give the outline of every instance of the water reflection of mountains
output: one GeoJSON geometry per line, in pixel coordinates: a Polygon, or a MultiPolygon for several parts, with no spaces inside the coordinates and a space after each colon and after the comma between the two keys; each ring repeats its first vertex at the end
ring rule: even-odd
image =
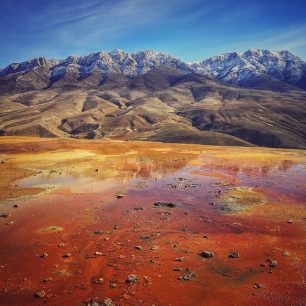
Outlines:
{"type": "Polygon", "coordinates": [[[280,172],[287,172],[289,173],[299,171],[305,171],[305,164],[299,163],[292,160],[284,160],[270,161],[257,162],[253,163],[249,160],[242,161],[240,160],[235,161],[225,160],[208,159],[203,166],[206,170],[212,170],[225,171],[234,174],[252,175],[261,176],[274,175],[280,172]]]}
{"type": "Polygon", "coordinates": [[[160,160],[155,158],[142,157],[136,156],[117,156],[115,157],[110,157],[105,160],[106,168],[104,164],[99,167],[99,171],[103,171],[106,176],[105,179],[108,180],[115,178],[120,181],[124,182],[133,179],[151,179],[168,177],[172,175],[179,170],[185,167],[188,163],[188,159],[169,159],[165,165],[165,161],[160,160]]]}

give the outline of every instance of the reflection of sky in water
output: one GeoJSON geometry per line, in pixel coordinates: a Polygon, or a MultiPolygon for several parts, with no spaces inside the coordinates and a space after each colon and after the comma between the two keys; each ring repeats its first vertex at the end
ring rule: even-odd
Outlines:
{"type": "MultiPolygon", "coordinates": [[[[182,176],[199,180],[205,185],[209,187],[208,180],[217,180],[210,173],[225,175],[240,180],[240,185],[252,186],[274,190],[282,194],[286,194],[305,199],[306,169],[305,164],[293,162],[289,160],[271,161],[262,163],[249,161],[229,160],[204,156],[200,157],[201,165],[196,166],[186,165],[187,161],[182,163],[170,162],[166,164],[157,160],[153,160],[144,156],[125,156],[120,158],[113,156],[108,158],[102,163],[97,162],[94,166],[99,169],[99,174],[102,173],[104,178],[95,177],[95,171],[91,168],[94,176],[84,175],[78,173],[74,175],[60,171],[63,173],[54,172],[43,173],[23,179],[18,182],[19,186],[24,188],[39,187],[43,188],[54,187],[66,188],[73,192],[100,192],[115,187],[118,189],[124,188],[127,183],[136,183],[140,180],[147,181],[151,181],[156,179],[161,180],[182,176]],[[201,177],[196,174],[190,175],[191,171],[207,172],[209,178],[201,177]]],[[[227,180],[223,178],[218,180],[227,180]]]]}
{"type": "Polygon", "coordinates": [[[108,157],[105,161],[95,163],[93,168],[84,167],[83,170],[88,170],[90,174],[82,174],[79,172],[72,173],[69,170],[68,173],[63,170],[55,171],[46,171],[39,174],[22,179],[17,182],[20,188],[39,188],[58,187],[67,188],[72,191],[77,192],[96,192],[111,188],[115,186],[119,188],[123,187],[125,183],[141,180],[146,180],[146,181],[170,177],[182,167],[182,164],[169,162],[166,167],[162,163],[157,160],[153,160],[149,158],[136,156],[134,157],[121,156],[120,158],[116,156],[108,157]],[[100,169],[96,173],[95,169],[100,169]],[[98,177],[102,174],[102,178],[98,177]]]}

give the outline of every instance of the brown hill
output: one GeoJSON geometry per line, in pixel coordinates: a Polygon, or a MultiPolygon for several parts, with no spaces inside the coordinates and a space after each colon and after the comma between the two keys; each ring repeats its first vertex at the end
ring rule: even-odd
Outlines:
{"type": "MultiPolygon", "coordinates": [[[[132,79],[119,74],[106,77],[94,73],[80,79],[76,74],[71,74],[47,84],[46,70],[41,73],[37,70],[18,76],[15,80],[11,77],[6,84],[7,88],[16,89],[16,93],[0,95],[0,135],[32,135],[52,137],[97,138],[111,138],[128,140],[135,139],[175,142],[228,145],[254,145],[278,147],[306,148],[306,92],[287,89],[285,93],[242,88],[228,85],[194,73],[187,74],[171,68],[162,66],[132,79]],[[32,89],[18,94],[21,87],[23,92],[26,88],[32,89]]],[[[1,89],[5,88],[3,79],[1,89]]]]}

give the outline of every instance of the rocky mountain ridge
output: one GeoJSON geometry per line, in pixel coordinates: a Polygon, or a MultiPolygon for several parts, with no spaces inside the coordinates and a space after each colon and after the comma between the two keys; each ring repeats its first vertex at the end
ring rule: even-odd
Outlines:
{"type": "MultiPolygon", "coordinates": [[[[93,76],[96,80],[94,84],[100,84],[102,80],[114,74],[129,78],[137,77],[161,66],[166,66],[177,70],[183,73],[195,73],[227,83],[247,87],[280,91],[291,89],[306,89],[306,63],[298,57],[287,51],[251,50],[241,53],[235,52],[219,55],[196,63],[186,63],[166,53],[157,51],[142,51],[135,53],[128,53],[122,50],[117,49],[110,52],[102,52],[92,53],[86,56],[69,56],[63,60],[50,60],[42,57],[19,63],[13,63],[0,70],[0,90],[5,93],[6,86],[9,91],[15,90],[13,83],[21,83],[16,85],[17,91],[25,91],[29,89],[43,89],[51,86],[63,78],[65,85],[72,85],[88,80],[87,85],[91,83],[93,76]]],[[[63,85],[63,80],[59,85],[63,85]]]]}

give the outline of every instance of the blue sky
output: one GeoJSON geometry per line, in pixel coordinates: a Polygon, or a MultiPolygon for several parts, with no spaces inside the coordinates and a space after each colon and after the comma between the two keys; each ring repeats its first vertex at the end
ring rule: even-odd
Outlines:
{"type": "Polygon", "coordinates": [[[252,48],[257,48],[279,50],[286,49],[306,60],[306,0],[259,0],[255,1],[237,0],[228,1],[222,0],[207,1],[203,0],[82,0],[0,0],[0,68],[12,62],[16,62],[40,56],[51,58],[64,58],[69,55],[81,55],[104,50],[108,51],[118,48],[123,49],[129,52],[145,49],[164,51],[186,61],[196,61],[225,52],[242,51],[252,48]]]}

